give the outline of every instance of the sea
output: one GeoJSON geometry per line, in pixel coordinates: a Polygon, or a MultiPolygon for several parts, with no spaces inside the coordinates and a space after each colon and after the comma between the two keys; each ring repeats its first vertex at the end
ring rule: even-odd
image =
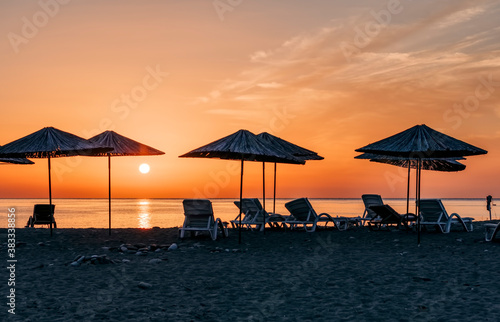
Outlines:
{"type": "MultiPolygon", "coordinates": [[[[182,199],[111,199],[111,228],[138,228],[149,229],[155,227],[166,228],[182,226],[184,220],[182,199]]],[[[58,228],[109,228],[109,207],[108,198],[103,199],[52,199],[56,206],[54,215],[58,228]]],[[[47,204],[49,199],[0,199],[0,228],[8,228],[9,214],[15,213],[16,228],[23,228],[32,214],[34,204],[47,204]]],[[[364,207],[361,198],[345,199],[333,198],[329,199],[325,198],[318,199],[310,198],[310,202],[318,214],[327,213],[332,216],[356,217],[363,215],[364,207]]],[[[448,213],[457,213],[463,217],[471,217],[478,221],[485,221],[490,219],[490,215],[486,207],[486,199],[441,199],[448,213]]],[[[233,202],[238,199],[212,199],[214,214],[223,221],[233,220],[238,214],[238,209],[233,202]]],[[[266,199],[265,207],[268,212],[273,212],[285,215],[289,214],[284,205],[293,199],[277,199],[274,206],[272,199],[266,199]]],[[[388,199],[384,198],[384,202],[390,205],[400,213],[406,213],[407,199],[388,199]]],[[[491,219],[496,220],[500,219],[500,210],[498,216],[496,206],[491,206],[491,219]]],[[[410,214],[415,212],[415,200],[410,200],[410,214]]]]}

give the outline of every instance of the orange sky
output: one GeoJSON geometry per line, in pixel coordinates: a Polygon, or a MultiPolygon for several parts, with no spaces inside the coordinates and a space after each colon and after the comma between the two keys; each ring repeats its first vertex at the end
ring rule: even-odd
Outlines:
{"type": "MultiPolygon", "coordinates": [[[[109,129],[166,152],[161,156],[112,158],[113,197],[208,197],[237,197],[239,192],[239,163],[232,161],[177,158],[182,154],[241,129],[258,133],[266,131],[319,153],[325,160],[307,162],[305,166],[278,165],[278,197],[359,197],[364,193],[379,193],[386,197],[404,197],[406,193],[406,172],[395,167],[354,159],[355,149],[421,123],[489,151],[487,155],[470,157],[464,162],[468,169],[459,173],[423,172],[422,197],[480,197],[500,195],[500,143],[500,28],[498,21],[500,6],[497,1],[348,1],[275,1],[265,0],[117,1],[41,0],[37,1],[3,1],[0,5],[0,65],[0,99],[3,125],[0,129],[0,146],[47,126],[52,126],[87,138],[109,129]],[[138,166],[145,162],[151,165],[151,173],[139,174],[138,166]]],[[[53,197],[107,197],[107,158],[74,157],[53,160],[53,197]]],[[[47,159],[36,159],[33,166],[0,165],[0,198],[48,197],[47,159]]],[[[246,196],[262,196],[262,164],[246,162],[244,192],[246,196]]],[[[272,165],[267,165],[268,196],[272,195],[272,165]]]]}

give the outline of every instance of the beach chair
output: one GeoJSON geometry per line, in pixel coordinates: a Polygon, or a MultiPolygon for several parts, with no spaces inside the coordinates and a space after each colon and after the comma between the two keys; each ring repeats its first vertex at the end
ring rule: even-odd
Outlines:
{"type": "Polygon", "coordinates": [[[36,225],[50,225],[52,220],[53,227],[57,229],[57,225],[53,215],[55,209],[55,205],[45,204],[35,204],[34,206],[33,215],[29,217],[27,227],[33,227],[36,225]]]}
{"type": "Polygon", "coordinates": [[[484,223],[485,231],[485,241],[493,241],[497,236],[497,234],[500,238],[500,235],[498,235],[500,231],[500,223],[486,223],[485,225],[484,223]]]}
{"type": "Polygon", "coordinates": [[[369,222],[368,220],[368,225],[370,230],[379,230],[383,228],[389,228],[392,226],[396,226],[399,230],[403,226],[408,230],[416,220],[416,216],[413,214],[407,214],[401,215],[390,206],[388,205],[373,205],[369,207],[371,211],[375,214],[369,222]]]}
{"type": "Polygon", "coordinates": [[[182,228],[179,229],[181,239],[184,238],[185,232],[188,231],[195,234],[202,232],[208,232],[213,240],[217,240],[218,233],[221,233],[223,237],[227,237],[228,233],[227,228],[227,223],[223,223],[219,218],[214,219],[214,215],[211,201],[207,199],[183,199],[183,204],[185,219],[182,228]]]}
{"type": "Polygon", "coordinates": [[[362,196],[362,200],[364,204],[365,208],[363,215],[361,219],[361,224],[363,225],[368,221],[372,220],[376,215],[374,211],[370,209],[370,206],[380,205],[384,205],[383,201],[380,195],[376,194],[363,194],[362,196]]]}
{"type": "MultiPolygon", "coordinates": [[[[278,214],[269,213],[263,209],[262,205],[258,198],[243,198],[242,201],[243,206],[241,209],[241,216],[243,216],[241,220],[241,226],[253,230],[261,230],[261,231],[265,228],[265,224],[267,224],[273,228],[278,228],[283,227],[283,222],[285,221],[285,217],[278,214]]],[[[233,228],[238,228],[240,223],[240,214],[233,220],[231,220],[231,224],[233,228]]],[[[240,209],[240,202],[235,200],[234,204],[240,209]]]]}
{"type": "Polygon", "coordinates": [[[339,230],[346,230],[354,225],[358,225],[360,218],[333,217],[326,213],[322,213],[318,215],[307,198],[299,198],[301,199],[296,199],[285,204],[285,206],[290,213],[290,216],[285,220],[285,224],[289,225],[291,229],[303,228],[306,232],[314,232],[319,223],[324,223],[325,228],[330,222],[339,230]]]}
{"type": "Polygon", "coordinates": [[[451,230],[451,224],[459,224],[463,227],[466,232],[473,231],[473,225],[472,221],[475,219],[470,217],[462,218],[458,214],[452,213],[450,217],[440,199],[420,199],[420,225],[425,228],[429,226],[434,227],[439,231],[443,233],[449,233],[451,230]]]}

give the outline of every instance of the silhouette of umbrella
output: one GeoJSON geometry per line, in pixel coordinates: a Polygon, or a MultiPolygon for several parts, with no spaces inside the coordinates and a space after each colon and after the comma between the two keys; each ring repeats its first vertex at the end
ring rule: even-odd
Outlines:
{"type": "MultiPolygon", "coordinates": [[[[320,156],[315,152],[299,146],[273,135],[266,132],[263,132],[257,135],[257,137],[274,149],[276,149],[292,155],[297,158],[304,161],[311,160],[323,160],[324,158],[320,156]]],[[[275,213],[276,189],[276,179],[277,165],[275,161],[274,166],[274,182],[273,205],[273,213],[275,213]]],[[[265,210],[265,162],[263,162],[263,207],[265,210]]]]}
{"type": "MultiPolygon", "coordinates": [[[[8,164],[6,163],[15,164],[22,164],[20,165],[34,164],[34,162],[25,158],[4,158],[0,157],[0,163],[3,163],[8,164]]],[[[0,148],[1,150],[1,145],[0,148]]]]}
{"type": "MultiPolygon", "coordinates": [[[[181,157],[210,158],[214,158],[230,160],[237,160],[241,161],[240,192],[240,204],[242,204],[243,194],[243,183],[244,161],[273,162],[297,164],[304,164],[304,161],[282,152],[269,147],[264,143],[254,134],[246,130],[239,130],[239,131],[196,149],[180,156],[181,157]]],[[[239,243],[241,243],[241,208],[240,206],[239,215],[240,220],[239,231],[239,243]]]]}
{"type": "Polygon", "coordinates": [[[23,165],[27,165],[34,164],[34,162],[25,158],[0,158],[0,162],[3,163],[19,164],[23,165]]]}
{"type": "Polygon", "coordinates": [[[371,153],[380,155],[395,156],[410,159],[416,161],[417,177],[417,196],[416,200],[417,210],[417,220],[418,244],[420,244],[420,216],[419,212],[420,206],[420,193],[421,179],[422,159],[450,158],[455,158],[474,155],[486,154],[487,151],[432,129],[424,124],[413,127],[397,134],[355,150],[357,152],[371,153]]]}
{"type": "MultiPolygon", "coordinates": [[[[52,205],[51,180],[51,158],[74,156],[87,154],[99,151],[106,151],[110,149],[100,146],[94,145],[82,138],[67,132],[62,131],[53,127],[47,127],[7,144],[0,148],[0,157],[27,158],[48,158],[49,200],[50,205],[52,205]]],[[[49,229],[52,237],[52,222],[49,229]]]]}
{"type": "Polygon", "coordinates": [[[133,156],[156,155],[162,155],[164,152],[138,142],[121,135],[113,131],[105,131],[87,140],[91,143],[112,148],[112,150],[105,152],[99,152],[91,154],[90,156],[108,156],[108,196],[109,204],[108,208],[109,216],[109,235],[111,235],[111,156],[133,156]]]}

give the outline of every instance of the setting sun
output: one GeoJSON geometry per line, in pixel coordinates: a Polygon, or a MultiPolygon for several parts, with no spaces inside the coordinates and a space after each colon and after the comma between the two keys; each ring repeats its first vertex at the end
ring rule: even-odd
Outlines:
{"type": "Polygon", "coordinates": [[[145,174],[149,173],[150,170],[150,166],[147,164],[144,163],[139,166],[139,171],[143,174],[145,174]]]}

